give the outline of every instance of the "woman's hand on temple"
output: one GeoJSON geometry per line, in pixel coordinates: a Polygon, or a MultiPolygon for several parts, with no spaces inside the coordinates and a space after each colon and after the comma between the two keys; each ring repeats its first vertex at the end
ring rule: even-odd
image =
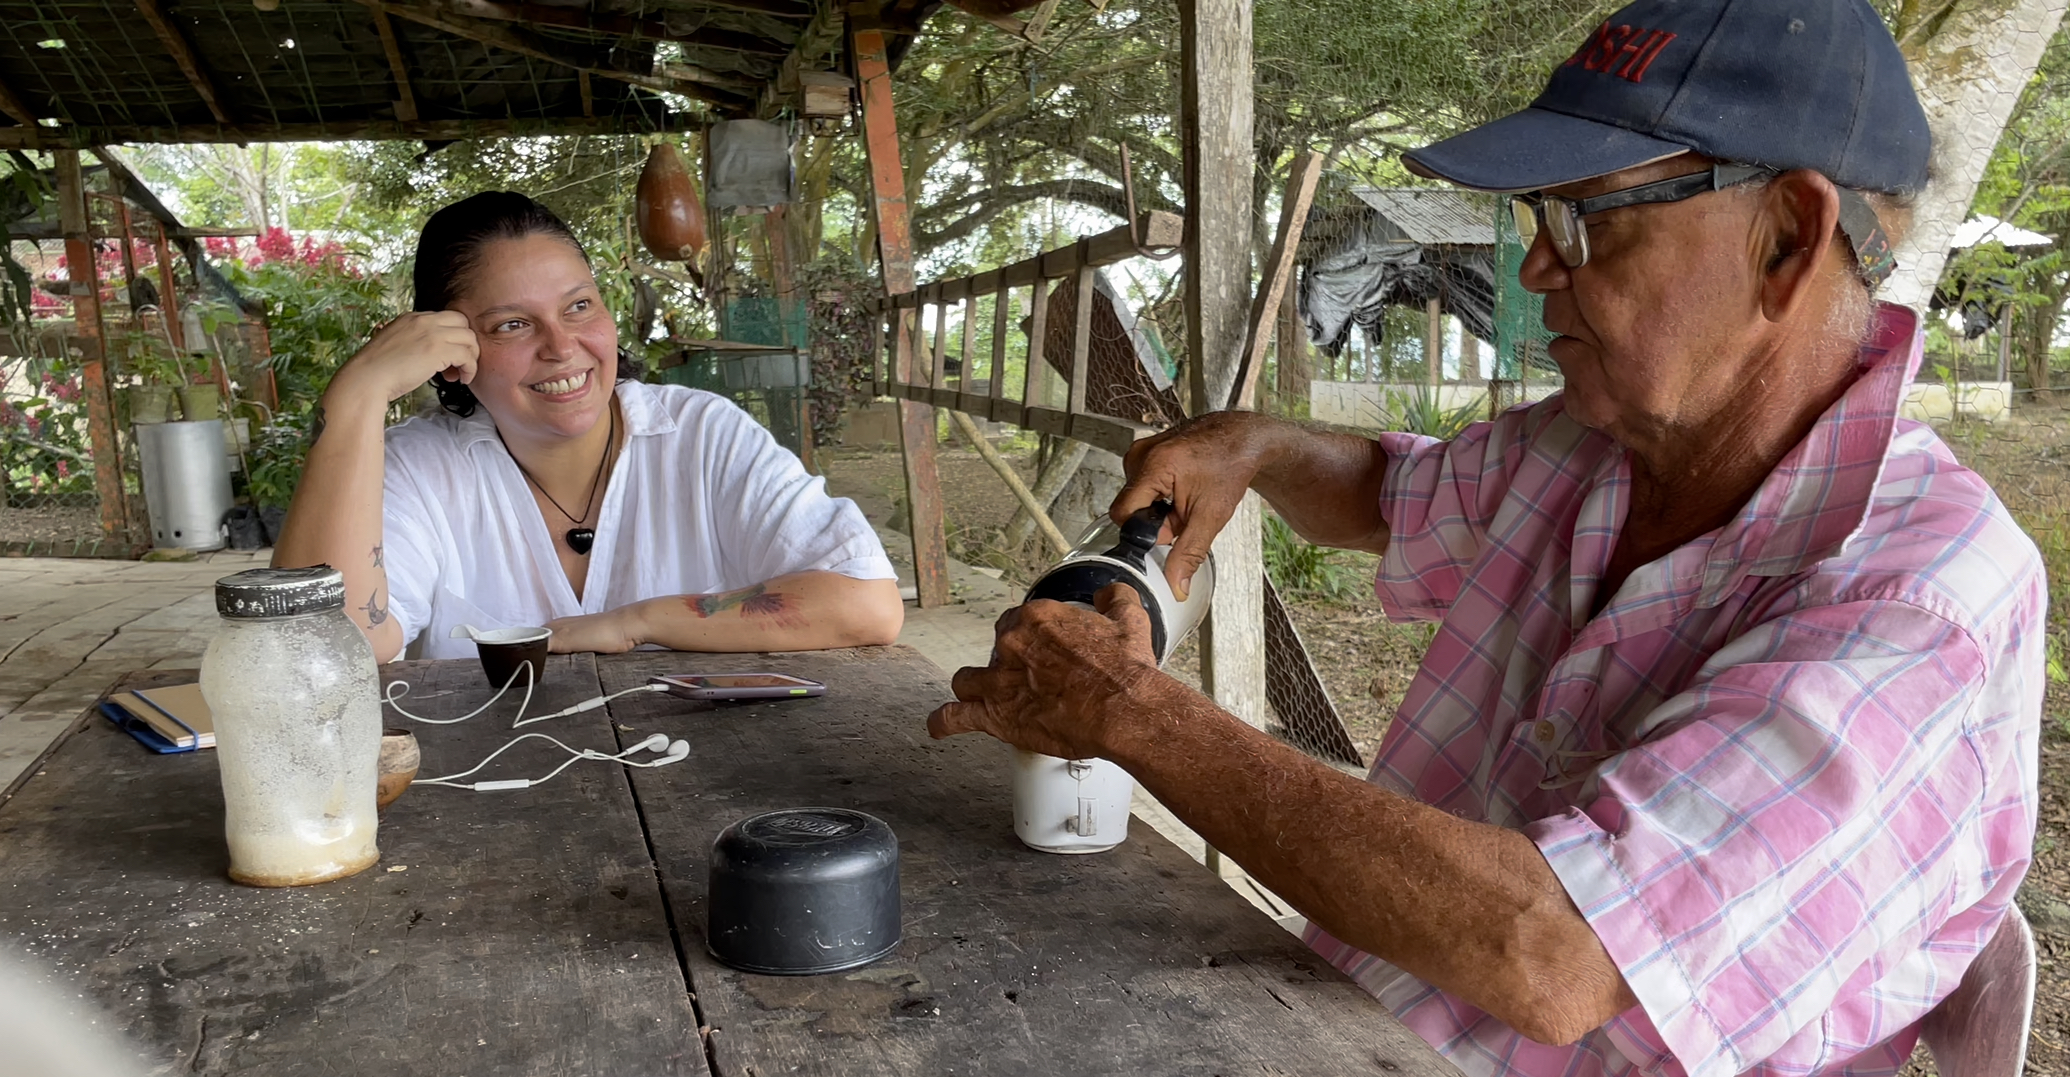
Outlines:
{"type": "Polygon", "coordinates": [[[479,354],[479,342],[466,316],[456,311],[407,312],[377,332],[368,343],[339,370],[326,397],[346,393],[382,407],[405,396],[437,374],[465,384],[473,379],[479,354]]]}

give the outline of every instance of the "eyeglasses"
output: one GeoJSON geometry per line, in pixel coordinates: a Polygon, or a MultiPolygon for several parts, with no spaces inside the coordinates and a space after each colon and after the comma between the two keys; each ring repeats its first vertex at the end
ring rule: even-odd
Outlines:
{"type": "MultiPolygon", "coordinates": [[[[1773,169],[1755,165],[1717,164],[1707,170],[1627,188],[1584,199],[1571,199],[1539,191],[1511,196],[1512,215],[1519,235],[1526,248],[1533,244],[1542,227],[1562,262],[1570,268],[1579,268],[1589,261],[1590,250],[1584,217],[1597,213],[1635,205],[1673,203],[1779,173],[1773,169]]],[[[1873,292],[1897,267],[1890,243],[1873,208],[1858,192],[1840,187],[1840,230],[1849,242],[1857,270],[1873,292]]]]}
{"type": "Polygon", "coordinates": [[[1777,173],[1770,169],[1751,165],[1715,164],[1708,170],[1626,188],[1583,199],[1571,199],[1539,191],[1512,196],[1511,206],[1517,232],[1526,248],[1532,245],[1541,226],[1546,232],[1561,260],[1568,268],[1578,268],[1589,262],[1590,250],[1584,217],[1597,213],[1636,205],[1672,203],[1777,173]]]}

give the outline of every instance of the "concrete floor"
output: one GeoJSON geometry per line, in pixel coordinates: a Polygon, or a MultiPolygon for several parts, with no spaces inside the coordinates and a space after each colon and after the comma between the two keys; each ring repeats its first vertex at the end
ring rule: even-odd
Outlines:
{"type": "MultiPolygon", "coordinates": [[[[0,790],[12,782],[75,717],[95,702],[120,675],[134,669],[196,667],[218,620],[213,605],[213,582],[220,577],[267,563],[271,551],[216,551],[183,563],[0,557],[0,790]]],[[[909,601],[900,642],[913,646],[946,672],[989,661],[995,619],[1018,600],[1019,593],[986,572],[951,561],[952,605],[922,610],[909,601]]],[[[1205,864],[1209,853],[1201,840],[1138,788],[1133,813],[1205,864]]],[[[1295,931],[1301,924],[1290,908],[1230,864],[1217,863],[1224,880],[1264,911],[1295,931]]],[[[910,539],[884,530],[881,535],[905,586],[910,586],[910,539]]]]}

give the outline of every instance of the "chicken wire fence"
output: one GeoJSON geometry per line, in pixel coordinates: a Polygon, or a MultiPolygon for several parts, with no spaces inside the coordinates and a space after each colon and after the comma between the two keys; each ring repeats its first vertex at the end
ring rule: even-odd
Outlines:
{"type": "Polygon", "coordinates": [[[92,552],[100,543],[128,544],[127,521],[120,533],[110,534],[103,530],[83,383],[76,357],[69,353],[62,333],[24,331],[0,337],[0,550],[23,554],[92,552]]]}
{"type": "MultiPolygon", "coordinates": [[[[0,553],[16,556],[130,557],[152,543],[137,423],[216,420],[222,424],[225,468],[240,474],[253,427],[264,425],[273,378],[265,326],[226,305],[195,300],[191,277],[172,273],[175,302],[167,304],[153,278],[165,279],[148,244],[131,237],[131,251],[104,232],[95,242],[99,284],[102,373],[107,392],[106,431],[97,444],[82,343],[69,297],[69,272],[58,241],[13,241],[10,252],[32,281],[28,319],[15,318],[0,335],[0,553]],[[168,315],[185,302],[185,317],[168,327],[168,315]]],[[[94,220],[95,231],[119,232],[119,222],[94,220]]]]}

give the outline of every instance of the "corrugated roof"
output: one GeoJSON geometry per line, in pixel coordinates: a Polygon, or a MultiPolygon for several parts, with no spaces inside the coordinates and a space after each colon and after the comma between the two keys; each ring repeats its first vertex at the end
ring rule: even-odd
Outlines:
{"type": "Polygon", "coordinates": [[[1441,188],[1390,188],[1356,187],[1351,193],[1415,242],[1424,244],[1493,246],[1496,241],[1494,218],[1496,203],[1494,196],[1473,192],[1441,188]]]}

